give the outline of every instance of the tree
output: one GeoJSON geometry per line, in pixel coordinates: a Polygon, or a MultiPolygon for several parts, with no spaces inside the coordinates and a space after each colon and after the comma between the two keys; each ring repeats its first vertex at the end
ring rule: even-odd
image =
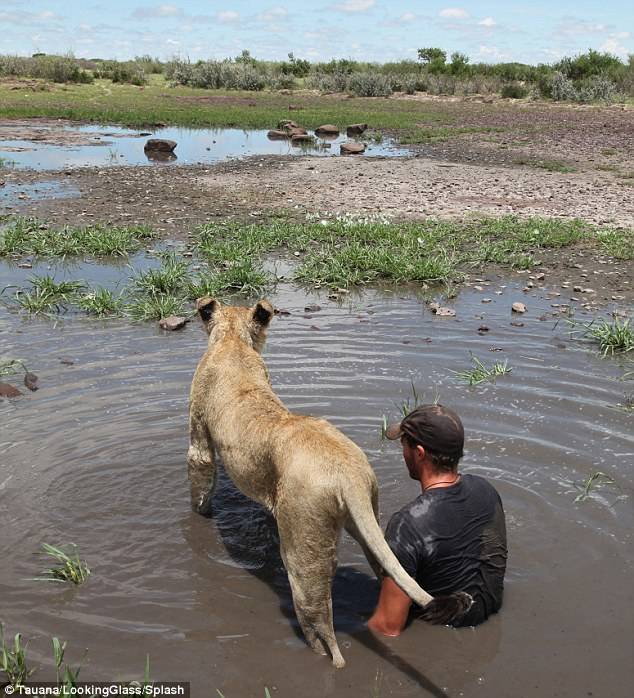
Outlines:
{"type": "Polygon", "coordinates": [[[435,48],[426,48],[418,49],[418,58],[427,68],[430,73],[440,73],[445,70],[446,52],[439,48],[435,48]]]}
{"type": "Polygon", "coordinates": [[[460,75],[466,72],[469,61],[469,57],[467,55],[460,52],[454,52],[451,56],[451,64],[450,66],[452,75],[460,75]]]}

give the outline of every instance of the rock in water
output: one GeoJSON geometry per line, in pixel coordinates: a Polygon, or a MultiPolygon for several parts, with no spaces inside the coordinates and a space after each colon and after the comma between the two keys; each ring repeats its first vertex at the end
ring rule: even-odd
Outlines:
{"type": "Polygon", "coordinates": [[[340,132],[338,127],[332,124],[325,124],[315,129],[315,134],[321,136],[338,136],[340,132]]]}
{"type": "Polygon", "coordinates": [[[148,139],[144,146],[144,151],[148,151],[168,153],[172,153],[178,144],[175,141],[166,139],[148,139]]]}
{"type": "Polygon", "coordinates": [[[525,313],[526,311],[526,307],[524,303],[518,302],[516,302],[512,304],[512,311],[518,313],[525,313]]]}
{"type": "Polygon", "coordinates": [[[0,397],[4,397],[11,398],[19,396],[22,394],[20,390],[9,384],[5,383],[0,383],[0,397]]]}
{"type": "Polygon", "coordinates": [[[347,136],[351,136],[360,135],[364,133],[368,128],[368,124],[356,123],[358,124],[352,124],[347,127],[347,136]]]}
{"type": "Polygon", "coordinates": [[[39,387],[38,384],[39,379],[37,375],[31,372],[26,372],[24,378],[24,384],[29,390],[34,391],[38,390],[39,387]]]}
{"type": "Polygon", "coordinates": [[[365,144],[361,143],[351,142],[345,142],[340,145],[340,154],[345,155],[362,154],[366,148],[365,144]]]}
{"type": "Polygon", "coordinates": [[[188,321],[186,317],[172,315],[167,317],[160,320],[159,323],[160,328],[165,330],[174,331],[182,329],[188,321]]]}

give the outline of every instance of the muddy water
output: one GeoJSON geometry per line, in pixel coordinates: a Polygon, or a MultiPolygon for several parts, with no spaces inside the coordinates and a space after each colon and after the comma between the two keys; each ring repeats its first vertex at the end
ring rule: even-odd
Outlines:
{"type": "Polygon", "coordinates": [[[51,675],[50,636],[67,639],[70,662],[83,663],[82,679],[141,678],[147,653],[153,679],[191,680],[194,696],[263,696],[266,685],[274,696],[566,696],[629,696],[634,675],[631,661],[633,484],[632,417],[610,407],[623,399],[622,366],[615,360],[603,360],[539,315],[554,310],[542,296],[523,296],[528,308],[523,327],[511,327],[510,304],[524,295],[511,282],[499,297],[491,294],[506,282],[496,279],[486,291],[495,300],[483,306],[481,293],[465,290],[456,300],[457,319],[434,317],[414,294],[369,292],[340,304],[284,287],[271,299],[292,314],[274,319],[265,354],[275,389],[292,410],[329,418],[366,451],[380,479],[382,523],[418,491],[405,475],[397,446],[379,440],[381,415],[397,416],[396,403],[409,397],[411,380],[430,401],[437,394],[464,417],[468,448],[461,470],[490,477],[500,492],[506,507],[510,551],[504,610],[479,628],[455,630],[415,623],[398,639],[374,639],[363,627],[376,599],[377,586],[357,544],[343,538],[334,593],[336,630],[348,666],[339,672],[306,648],[297,630],[271,520],[222,478],[216,496],[216,519],[209,521],[190,513],[185,466],[187,397],[192,373],[206,343],[202,330],[192,323],[181,334],[162,334],[153,326],[83,320],[31,320],[0,310],[0,354],[22,358],[40,376],[42,388],[17,400],[0,402],[0,614],[8,633],[23,632],[42,678],[51,675]],[[76,542],[94,571],[88,583],[76,589],[29,581],[45,564],[32,555],[41,542],[76,542]],[[465,389],[449,372],[467,367],[470,351],[487,363],[507,358],[514,371],[494,384],[465,389]],[[578,484],[596,469],[611,474],[619,485],[596,490],[586,502],[574,503],[578,484]],[[304,305],[317,302],[324,309],[304,318],[304,305]],[[491,330],[484,336],[476,331],[484,322],[491,330]]]}
{"type": "MultiPolygon", "coordinates": [[[[139,131],[113,126],[40,126],[37,140],[19,140],[17,132],[13,137],[9,127],[4,125],[4,139],[0,138],[0,153],[12,168],[28,168],[41,171],[90,166],[102,167],[128,165],[169,164],[192,164],[211,163],[253,155],[340,155],[340,143],[350,140],[344,134],[336,138],[316,138],[314,144],[292,145],[288,139],[272,140],[267,137],[268,130],[218,129],[201,128],[195,129],[171,127],[158,129],[141,137],[139,131]],[[177,141],[177,146],[172,157],[167,158],[144,153],[144,145],[149,138],[160,138],[177,141]],[[74,138],[81,137],[81,141],[64,143],[64,136],[74,138]]],[[[398,146],[389,138],[380,143],[367,144],[366,155],[396,156],[408,154],[408,150],[398,146]]]]}

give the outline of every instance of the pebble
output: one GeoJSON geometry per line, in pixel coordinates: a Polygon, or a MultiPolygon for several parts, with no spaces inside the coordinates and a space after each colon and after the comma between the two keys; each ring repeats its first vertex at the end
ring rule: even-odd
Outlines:
{"type": "Polygon", "coordinates": [[[524,303],[518,302],[516,302],[512,304],[512,311],[518,313],[525,313],[526,311],[526,307],[524,303]]]}

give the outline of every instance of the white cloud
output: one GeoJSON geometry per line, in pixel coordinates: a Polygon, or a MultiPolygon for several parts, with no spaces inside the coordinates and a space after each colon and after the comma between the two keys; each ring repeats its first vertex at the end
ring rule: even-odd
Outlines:
{"type": "Polygon", "coordinates": [[[502,51],[496,46],[492,46],[480,45],[476,57],[481,58],[486,61],[492,60],[495,61],[502,61],[510,59],[510,54],[506,53],[502,51]]]}
{"type": "Polygon", "coordinates": [[[217,21],[221,23],[226,24],[234,23],[239,21],[240,17],[239,13],[231,10],[227,10],[225,11],[221,11],[216,14],[217,21]]]}
{"type": "Polygon", "coordinates": [[[611,35],[599,48],[600,51],[606,52],[617,56],[621,58],[626,58],[628,54],[627,48],[620,44],[618,39],[615,35],[611,35]]]}
{"type": "Polygon", "coordinates": [[[572,36],[607,33],[608,28],[605,24],[583,20],[571,17],[566,17],[559,23],[555,29],[555,34],[562,36],[572,36]]]}
{"type": "Polygon", "coordinates": [[[478,25],[489,28],[491,28],[496,25],[496,24],[495,20],[491,17],[487,17],[478,22],[478,25]]]}
{"type": "Polygon", "coordinates": [[[461,19],[466,19],[469,15],[467,11],[461,8],[445,8],[439,12],[439,16],[444,18],[461,19]]]}
{"type": "Polygon", "coordinates": [[[136,19],[159,18],[171,18],[184,16],[184,11],[180,8],[174,5],[168,4],[161,4],[161,5],[137,7],[132,13],[132,17],[136,19]]]}
{"type": "Polygon", "coordinates": [[[415,21],[416,17],[415,13],[410,12],[406,12],[399,17],[398,21],[401,23],[409,23],[415,21]]]}
{"type": "Polygon", "coordinates": [[[265,11],[258,15],[257,19],[264,22],[272,22],[282,20],[288,17],[288,9],[282,6],[275,6],[265,11]]]}
{"type": "Polygon", "coordinates": [[[11,24],[27,26],[46,26],[60,21],[61,17],[50,11],[35,13],[18,10],[10,12],[0,12],[0,22],[11,24]]]}
{"type": "Polygon", "coordinates": [[[333,9],[341,12],[350,13],[360,13],[365,12],[372,8],[376,4],[376,0],[346,0],[346,1],[333,6],[333,9]]]}

